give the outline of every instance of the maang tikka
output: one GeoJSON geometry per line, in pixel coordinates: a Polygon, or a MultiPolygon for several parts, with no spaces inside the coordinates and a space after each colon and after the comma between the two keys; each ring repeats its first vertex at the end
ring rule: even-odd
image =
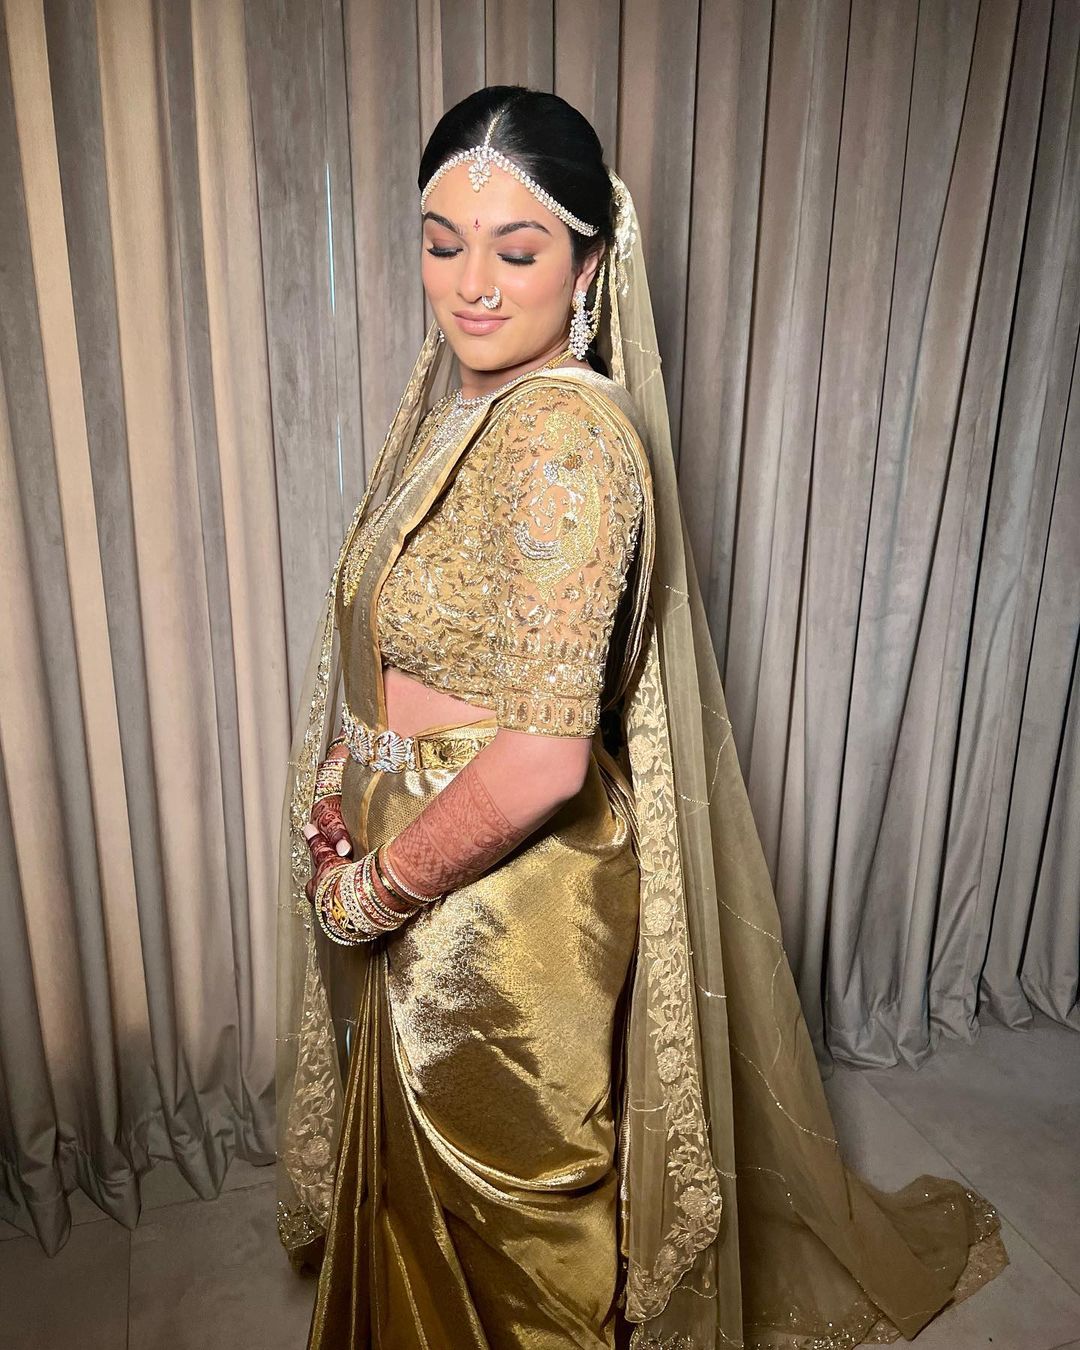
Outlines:
{"type": "Polygon", "coordinates": [[[421,195],[421,210],[425,207],[428,196],[443,175],[458,164],[469,162],[469,175],[474,191],[478,191],[490,178],[493,163],[517,179],[550,211],[559,218],[570,228],[588,237],[598,234],[598,227],[585,222],[555,200],[545,189],[509,158],[491,145],[491,135],[505,108],[494,114],[488,125],[484,141],[481,145],[459,151],[452,155],[432,174],[421,195]]]}

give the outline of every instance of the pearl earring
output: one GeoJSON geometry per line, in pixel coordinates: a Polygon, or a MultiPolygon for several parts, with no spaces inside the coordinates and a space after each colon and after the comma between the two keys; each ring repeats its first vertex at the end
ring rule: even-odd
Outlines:
{"type": "Polygon", "coordinates": [[[581,289],[575,290],[573,300],[573,311],[570,328],[569,343],[571,354],[580,360],[584,360],[590,342],[596,337],[599,327],[604,281],[607,268],[607,257],[601,263],[596,280],[596,297],[591,315],[586,310],[587,291],[581,289]]]}
{"type": "Polygon", "coordinates": [[[576,289],[573,298],[573,312],[570,326],[569,347],[571,353],[577,360],[584,360],[591,337],[589,330],[589,323],[585,307],[587,296],[586,290],[576,289]]]}

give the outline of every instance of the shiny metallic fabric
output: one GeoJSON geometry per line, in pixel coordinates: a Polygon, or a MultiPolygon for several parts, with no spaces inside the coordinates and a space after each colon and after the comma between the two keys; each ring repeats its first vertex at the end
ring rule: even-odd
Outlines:
{"type": "MultiPolygon", "coordinates": [[[[349,1064],[337,1183],[328,1224],[309,1350],[524,1347],[599,1350],[613,1346],[618,1273],[616,1126],[612,1087],[619,1029],[617,1011],[636,939],[639,880],[628,823],[609,798],[594,757],[582,790],[521,847],[495,868],[354,959],[365,964],[349,1064]]],[[[351,762],[345,776],[344,809],[359,850],[374,847],[403,829],[458,770],[425,768],[382,773],[351,762]]],[[[442,743],[484,741],[485,731],[442,729],[442,743]]]]}

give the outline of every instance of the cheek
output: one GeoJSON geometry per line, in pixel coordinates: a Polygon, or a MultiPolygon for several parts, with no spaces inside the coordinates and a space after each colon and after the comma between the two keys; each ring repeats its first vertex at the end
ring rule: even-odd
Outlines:
{"type": "Polygon", "coordinates": [[[434,259],[426,250],[422,253],[421,270],[422,283],[428,298],[433,304],[444,296],[449,286],[449,275],[451,270],[445,260],[434,259]]]}
{"type": "Polygon", "coordinates": [[[566,289],[565,269],[539,259],[534,265],[514,269],[514,276],[503,285],[504,292],[510,295],[523,312],[533,311],[538,317],[549,315],[551,311],[564,307],[568,302],[569,293],[566,289]]]}

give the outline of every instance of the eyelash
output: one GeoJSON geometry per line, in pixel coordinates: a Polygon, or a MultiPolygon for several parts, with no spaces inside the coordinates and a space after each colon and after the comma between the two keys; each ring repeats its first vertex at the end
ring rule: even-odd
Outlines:
{"type": "MultiPolygon", "coordinates": [[[[516,266],[531,265],[535,260],[535,256],[527,256],[517,257],[499,254],[501,260],[516,266]]],[[[461,250],[455,249],[440,249],[432,245],[426,249],[433,256],[439,258],[447,258],[455,256],[461,250]]]]}

